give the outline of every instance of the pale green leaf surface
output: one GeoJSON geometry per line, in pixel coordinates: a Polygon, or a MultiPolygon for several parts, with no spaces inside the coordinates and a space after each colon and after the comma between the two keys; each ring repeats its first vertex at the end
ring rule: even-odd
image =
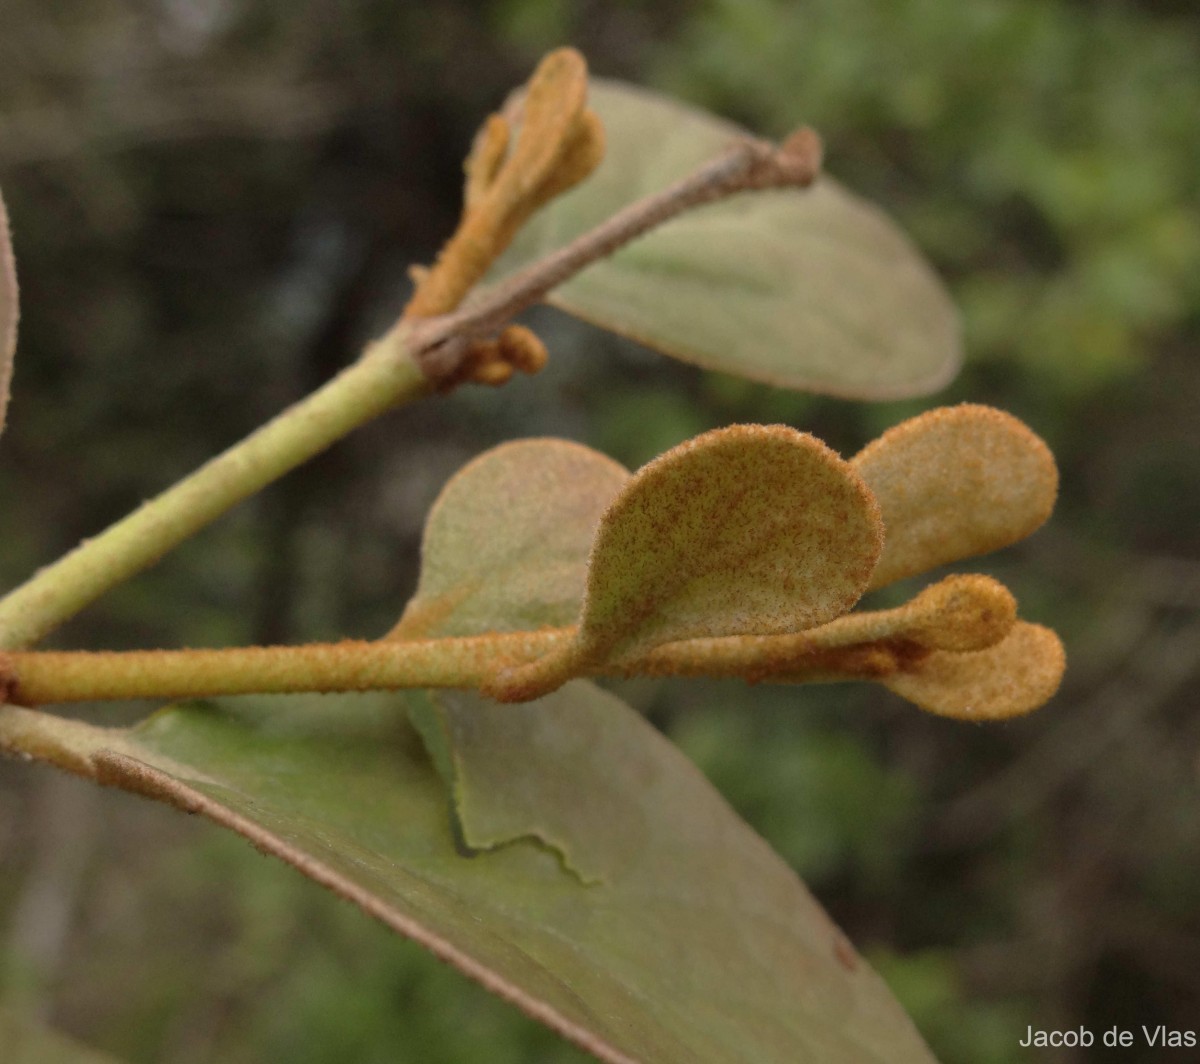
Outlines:
{"type": "MultiPolygon", "coordinates": [[[[602,513],[630,479],[628,471],[597,451],[559,439],[509,441],[469,462],[447,483],[431,510],[425,526],[418,590],[390,638],[467,635],[576,623],[584,596],[588,556],[602,513]]],[[[495,712],[494,706],[471,692],[441,691],[410,699],[407,711],[452,795],[462,841],[474,850],[488,849],[522,837],[537,838],[585,881],[597,880],[605,871],[572,843],[592,830],[610,831],[620,826],[590,816],[598,806],[564,799],[563,789],[573,785],[557,771],[557,753],[585,742],[603,742],[603,733],[573,708],[569,691],[495,712]]]]}
{"type": "Polygon", "coordinates": [[[575,623],[583,596],[587,556],[600,515],[629,479],[629,473],[612,459],[581,445],[557,439],[517,440],[492,449],[466,465],[446,485],[427,517],[418,589],[395,633],[412,639],[427,634],[470,635],[493,630],[527,630],[575,623]]]}
{"type": "MultiPolygon", "coordinates": [[[[608,823],[576,840],[605,880],[586,887],[544,846],[525,840],[469,857],[455,846],[443,786],[404,718],[405,695],[305,696],[169,708],[127,733],[62,721],[55,740],[106,781],[157,797],[223,823],[352,900],[607,1061],[644,1061],[648,1064],[828,1064],[928,1064],[931,1055],[877,976],[859,959],[792,872],[734,813],[684,756],[618,699],[580,681],[560,715],[579,717],[579,741],[554,745],[558,792],[608,823]]],[[[8,708],[0,713],[55,719],[8,708]]]]}
{"type": "MultiPolygon", "coordinates": [[[[856,398],[892,398],[926,394],[948,383],[960,365],[958,317],[943,287],[908,239],[883,213],[824,176],[812,187],[745,194],[689,212],[592,266],[552,292],[548,301],[578,316],[692,363],[778,385],[856,398]]],[[[540,212],[526,226],[491,275],[497,278],[566,243],[642,196],[659,191],[727,148],[743,131],[719,119],[643,89],[593,79],[588,101],[604,122],[607,143],[604,161],[590,178],[540,212]]]]}
{"type": "Polygon", "coordinates": [[[0,434],[4,429],[9,396],[13,362],[16,347],[18,311],[18,288],[7,213],[2,196],[0,196],[0,434]]]}

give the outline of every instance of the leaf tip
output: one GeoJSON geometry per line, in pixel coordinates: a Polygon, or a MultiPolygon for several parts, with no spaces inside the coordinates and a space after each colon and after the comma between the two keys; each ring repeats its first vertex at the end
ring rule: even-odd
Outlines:
{"type": "Polygon", "coordinates": [[[971,721],[997,721],[1022,716],[1044,705],[1057,691],[1066,667],[1066,654],[1060,639],[1050,628],[1026,622],[1018,622],[1004,639],[991,648],[967,653],[936,651],[919,662],[911,671],[898,673],[882,679],[886,686],[923,709],[936,715],[971,721]]]}

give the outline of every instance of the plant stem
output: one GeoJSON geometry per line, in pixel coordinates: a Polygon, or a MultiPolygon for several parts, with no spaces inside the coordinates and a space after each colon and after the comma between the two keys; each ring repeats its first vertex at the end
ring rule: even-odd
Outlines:
{"type": "Polygon", "coordinates": [[[360,359],[307,398],[288,409],[246,438],[137,510],[39,572],[0,601],[0,648],[27,647],[110,589],[150,565],[226,511],[379,414],[429,393],[432,387],[411,356],[404,331],[393,329],[384,339],[370,346],[360,359]]]}
{"type": "Polygon", "coordinates": [[[530,632],[496,633],[471,637],[404,641],[344,641],[340,643],[202,650],[173,650],[118,652],[18,652],[0,655],[0,702],[4,695],[4,672],[8,670],[8,698],[18,704],[37,705],[48,703],[144,698],[174,699],[245,694],[382,690],[421,687],[479,687],[499,669],[533,661],[573,638],[573,627],[530,632]]]}
{"type": "MultiPolygon", "coordinates": [[[[119,652],[43,651],[0,653],[0,698],[22,705],[143,698],[178,699],[234,695],[456,687],[498,691],[502,701],[536,698],[575,675],[566,671],[552,683],[527,694],[509,693],[495,681],[506,672],[539,661],[554,660],[573,646],[577,629],[569,627],[435,639],[361,641],[285,646],[119,652]]],[[[689,640],[659,646],[637,657],[582,666],[578,674],[738,676],[755,680],[782,678],[795,683],[808,679],[885,675],[898,669],[906,656],[922,656],[920,647],[895,640],[850,643],[833,630],[826,635],[803,633],[781,636],[742,636],[689,640]]]]}
{"type": "Polygon", "coordinates": [[[42,570],[0,601],[0,650],[28,647],[110,589],[150,565],[233,506],[389,408],[428,394],[440,382],[455,380],[473,341],[494,331],[583,268],[688,209],[746,190],[812,183],[820,166],[820,142],[812,132],[803,128],[778,147],[749,137],[664,191],[641,199],[563,248],[548,255],[470,300],[462,310],[433,318],[400,321],[339,376],[152,501],[42,570]]]}
{"type": "Polygon", "coordinates": [[[492,332],[582,269],[684,212],[744,191],[790,186],[805,187],[814,182],[821,165],[821,143],[811,129],[800,128],[780,146],[749,137],[735,142],[727,151],[660,192],[641,198],[566,245],[468,299],[462,309],[442,317],[427,319],[413,329],[414,356],[433,380],[454,379],[471,341],[492,332]]]}

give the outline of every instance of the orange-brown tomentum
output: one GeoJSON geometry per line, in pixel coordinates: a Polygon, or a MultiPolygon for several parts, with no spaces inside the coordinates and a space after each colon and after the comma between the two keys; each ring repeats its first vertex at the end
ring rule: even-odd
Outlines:
{"type": "Polygon", "coordinates": [[[449,313],[484,275],[524,223],[542,205],[586,178],[602,160],[604,144],[603,129],[596,114],[586,109],[587,67],[580,53],[566,47],[550,53],[541,61],[520,101],[520,126],[513,145],[513,121],[507,115],[493,114],[482,127],[465,164],[466,181],[463,213],[458,227],[430,269],[420,272],[419,283],[403,315],[409,319],[449,313]]]}

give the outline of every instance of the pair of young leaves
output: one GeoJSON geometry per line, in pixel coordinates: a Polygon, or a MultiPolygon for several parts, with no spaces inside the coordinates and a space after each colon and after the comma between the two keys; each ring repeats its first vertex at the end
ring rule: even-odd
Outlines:
{"type": "Polygon", "coordinates": [[[446,487],[428,518],[419,588],[392,637],[411,638],[573,626],[557,648],[532,664],[501,671],[487,693],[504,700],[534,699],[579,674],[738,674],[756,682],[874,678],[934,714],[979,720],[1018,716],[1044,703],[1055,692],[1065,664],[1061,644],[1049,629],[1017,620],[1014,600],[1004,587],[986,576],[950,576],[898,609],[848,613],[863,593],[946,563],[1008,545],[1028,535],[1050,515],[1057,488],[1056,468],[1046,445],[1017,419],[988,407],[965,405],[931,411],[895,427],[847,462],[813,437],[784,426],[736,426],[707,433],[673,449],[633,474],[591,449],[552,439],[504,444],[470,463],[446,487]]]}

